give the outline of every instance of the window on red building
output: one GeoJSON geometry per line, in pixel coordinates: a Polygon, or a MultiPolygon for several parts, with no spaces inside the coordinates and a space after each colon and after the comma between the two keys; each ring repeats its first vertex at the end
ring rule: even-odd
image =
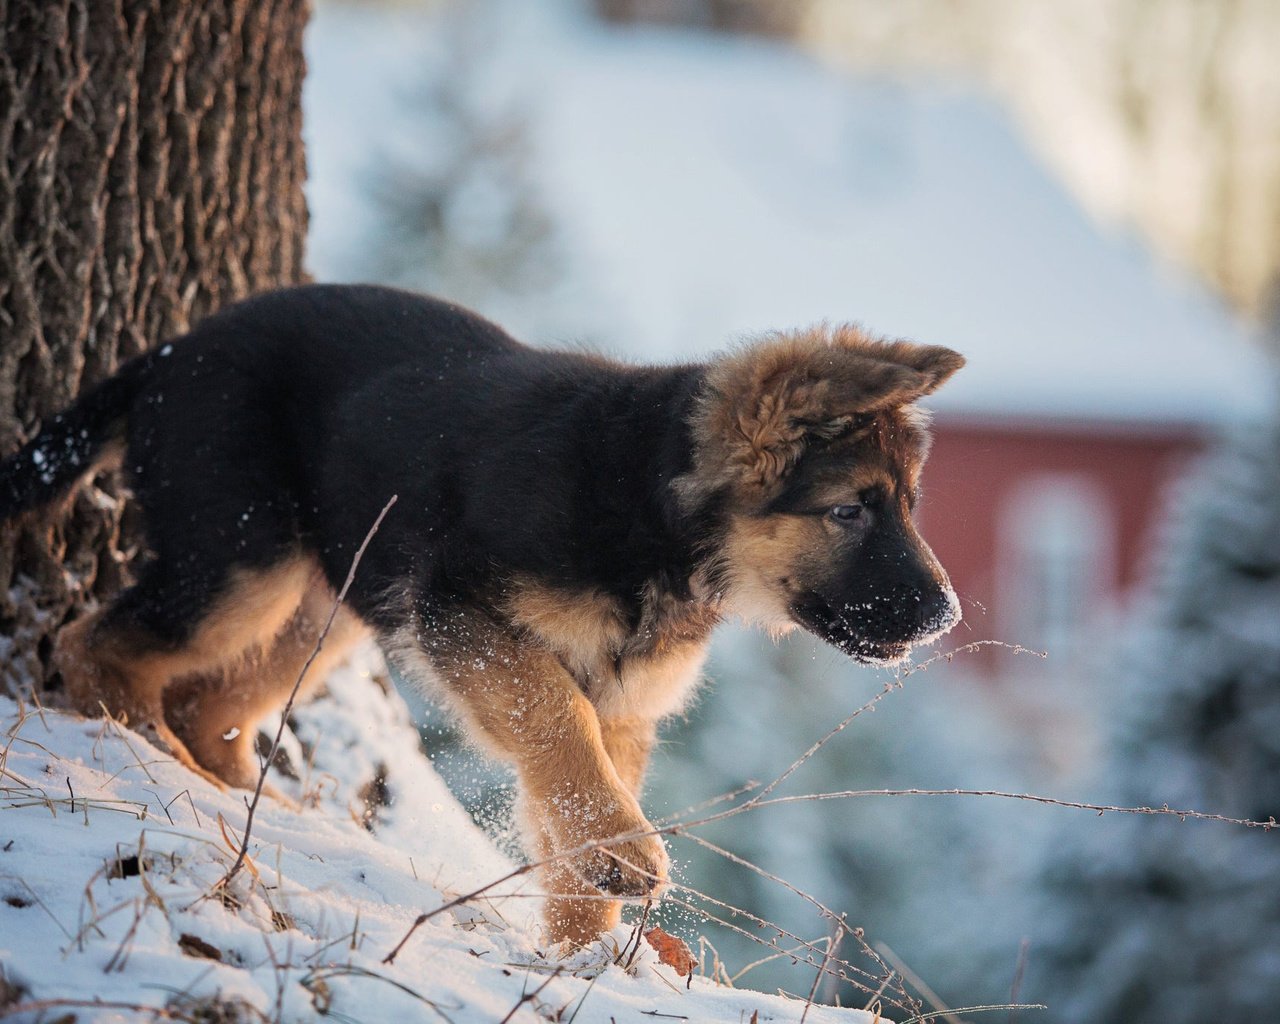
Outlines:
{"type": "Polygon", "coordinates": [[[1102,614],[1110,603],[1115,586],[1116,514],[1107,493],[1087,476],[1063,474],[1039,474],[1020,482],[1007,496],[999,511],[999,540],[1000,564],[998,594],[1001,633],[1007,640],[1048,653],[1047,667],[1052,671],[1076,664],[1096,634],[1102,614]]]}

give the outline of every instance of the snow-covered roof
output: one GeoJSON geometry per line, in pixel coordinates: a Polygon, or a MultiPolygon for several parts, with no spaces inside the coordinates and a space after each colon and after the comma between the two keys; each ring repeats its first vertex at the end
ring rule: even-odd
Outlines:
{"type": "MultiPolygon", "coordinates": [[[[828,321],[857,321],[875,332],[953,346],[971,363],[935,400],[937,409],[956,413],[1202,422],[1228,419],[1261,406],[1268,381],[1263,360],[1239,323],[1205,291],[1160,264],[1132,238],[1108,233],[1094,223],[1036,161],[1001,111],[981,97],[938,88],[852,79],[779,44],[679,31],[606,28],[539,4],[512,8],[494,29],[496,95],[515,94],[533,122],[534,168],[565,246],[580,308],[565,321],[615,350],[648,358],[695,358],[761,331],[828,321]]],[[[313,88],[307,117],[313,167],[320,179],[312,196],[323,272],[326,195],[342,192],[329,176],[329,146],[357,152],[392,130],[378,103],[344,106],[333,85],[357,77],[366,96],[385,83],[383,107],[400,95],[422,46],[402,12],[378,15],[393,26],[363,58],[350,44],[350,17],[323,7],[311,32],[313,88]]]]}

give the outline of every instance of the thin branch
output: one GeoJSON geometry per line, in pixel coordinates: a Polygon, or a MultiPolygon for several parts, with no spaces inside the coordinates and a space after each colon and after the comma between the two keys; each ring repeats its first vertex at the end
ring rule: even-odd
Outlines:
{"type": "Polygon", "coordinates": [[[1172,816],[1184,821],[1189,819],[1221,822],[1269,832],[1280,827],[1274,815],[1265,820],[1239,818],[1188,809],[1171,808],[1166,804],[1159,807],[1106,805],[1067,800],[1034,794],[992,790],[907,788],[902,789],[849,790],[777,797],[757,803],[746,804],[699,821],[661,831],[676,831],[729,817],[749,809],[800,802],[884,796],[953,796],[986,797],[1026,801],[1062,807],[1094,811],[1100,816],[1107,812],[1153,816],[1172,816]]]}
{"type": "Polygon", "coordinates": [[[1219,821],[1269,831],[1278,826],[1274,816],[1264,822],[1184,809],[1115,806],[1063,800],[1038,795],[987,790],[937,789],[879,789],[881,790],[841,791],[771,798],[763,801],[756,798],[734,807],[694,820],[614,836],[553,854],[544,859],[523,865],[488,883],[418,915],[406,933],[382,962],[390,964],[420,926],[438,915],[487,893],[503,883],[546,866],[649,836],[671,836],[688,834],[688,830],[764,807],[810,801],[882,796],[968,796],[1023,800],[1071,808],[1091,810],[1101,814],[1106,812],[1174,816],[1182,820],[1191,819],[1219,821]]]}
{"type": "MultiPolygon", "coordinates": [[[[489,892],[505,882],[551,864],[608,848],[643,837],[684,835],[708,846],[714,845],[690,834],[689,830],[766,806],[810,801],[878,796],[980,796],[1020,800],[1091,811],[1152,815],[1173,815],[1184,821],[1188,819],[1211,820],[1269,831],[1277,825],[1274,815],[1265,821],[1235,818],[1211,813],[1162,807],[1102,805],[1030,794],[988,790],[936,789],[892,789],[832,792],[795,796],[769,797],[771,793],[857,717],[870,710],[891,691],[902,686],[902,680],[941,660],[950,661],[958,654],[987,646],[1004,646],[1015,652],[1045,656],[1042,652],[1000,642],[981,640],[936,655],[903,673],[830,730],[774,780],[744,803],[692,820],[679,820],[657,827],[611,837],[559,852],[541,860],[524,865],[491,882],[418,915],[405,934],[382,961],[390,964],[421,925],[440,914],[489,892]]],[[[791,890],[810,901],[829,917],[836,916],[812,898],[788,885],[791,890]]],[[[753,788],[753,784],[711,802],[712,805],[753,788]]],[[[753,865],[745,865],[782,884],[786,883],[753,865]]],[[[716,851],[735,859],[733,855],[716,847],[716,851]]]]}
{"type": "Polygon", "coordinates": [[[948,1011],[940,1011],[917,1015],[906,1020],[902,1024],[922,1024],[927,1021],[935,1020],[950,1014],[969,1014],[1007,1010],[1011,1011],[1032,1010],[1045,1010],[1049,1008],[1046,1004],[994,1004],[958,1007],[948,1011]]]}
{"type": "MultiPolygon", "coordinates": [[[[555,861],[565,854],[551,857],[543,861],[522,865],[492,882],[447,901],[432,910],[419,914],[406,933],[396,945],[382,960],[382,964],[391,964],[408,941],[420,926],[438,915],[488,892],[502,883],[527,874],[538,868],[555,861]]],[[[569,851],[575,854],[581,851],[569,851]]]]}
{"type": "MultiPolygon", "coordinates": [[[[322,980],[335,977],[364,977],[383,982],[419,1001],[431,1009],[447,1022],[451,1021],[439,1003],[428,998],[409,986],[385,975],[350,963],[338,965],[329,965],[313,968],[307,972],[302,983],[305,987],[308,980],[322,980]]],[[[448,1009],[459,1010],[464,1008],[462,1004],[455,1005],[449,1004],[448,1009]]],[[[344,935],[339,938],[344,939],[348,936],[344,935]]]]}
{"type": "MultiPolygon", "coordinates": [[[[819,969],[820,973],[824,973],[850,983],[865,991],[870,991],[866,982],[831,967],[842,968],[871,982],[879,982],[881,977],[832,953],[829,946],[822,948],[822,939],[810,941],[744,908],[720,900],[687,885],[673,883],[672,888],[704,901],[728,913],[731,917],[744,919],[762,931],[767,929],[776,932],[780,940],[785,939],[796,944],[793,950],[784,950],[775,942],[734,926],[687,901],[668,895],[668,899],[701,915],[740,932],[760,944],[779,952],[784,952],[799,962],[819,969]]],[[[891,970],[886,964],[885,971],[891,970]]]]}
{"type": "Polygon", "coordinates": [[[253,797],[248,806],[247,816],[241,844],[235,862],[215,888],[224,888],[230,885],[247,858],[253,821],[259,804],[269,769],[278,751],[288,717],[306,674],[321,651],[325,640],[353,582],[360,563],[370,542],[376,534],[388,512],[398,499],[398,495],[393,495],[380,512],[355,554],[345,580],[332,606],[327,620],[318,636],[313,649],[299,673],[288,699],[281,712],[279,725],[270,750],[262,765],[253,797]]]}
{"type": "Polygon", "coordinates": [[[21,1002],[0,1007],[0,1018],[26,1014],[34,1014],[53,1009],[98,1009],[127,1011],[133,1013],[152,1015],[153,1019],[157,1018],[185,1022],[195,1022],[198,1017],[185,1011],[159,1006],[151,1006],[139,1003],[90,999],[54,998],[50,999],[21,1002]]]}
{"type": "Polygon", "coordinates": [[[647,899],[644,904],[640,918],[618,957],[617,962],[621,964],[625,970],[630,970],[642,947],[645,929],[653,904],[652,899],[647,899]],[[634,939],[634,949],[630,951],[630,956],[626,955],[634,939]]]}
{"type": "Polygon", "coordinates": [[[819,984],[826,973],[827,966],[839,945],[844,933],[844,925],[842,921],[837,921],[835,928],[830,938],[822,961],[816,973],[805,1003],[805,1007],[800,1020],[800,1024],[804,1024],[817,992],[819,984]]]}
{"type": "Polygon", "coordinates": [[[532,1002],[562,973],[564,966],[560,965],[532,992],[525,992],[499,1024],[507,1024],[525,1003],[532,1002]]]}
{"type": "Polygon", "coordinates": [[[1015,654],[1024,653],[1046,658],[1047,654],[1017,645],[994,640],[978,640],[944,652],[939,652],[928,659],[897,674],[893,680],[885,683],[882,690],[856,709],[812,745],[781,774],[741,807],[745,808],[761,803],[788,778],[808,761],[835,736],[844,730],[859,716],[874,709],[875,705],[891,692],[902,687],[904,681],[914,674],[925,671],[933,664],[942,660],[950,662],[959,654],[968,653],[986,646],[997,646],[1010,649],[1015,654]]]}
{"type": "MultiPolygon", "coordinates": [[[[743,937],[748,941],[789,957],[799,963],[815,968],[820,966],[818,959],[808,957],[809,952],[820,952],[818,943],[796,938],[794,934],[745,910],[717,900],[695,890],[680,885],[683,889],[725,910],[732,917],[744,917],[761,931],[766,927],[778,932],[780,938],[787,938],[797,943],[797,949],[785,949],[773,940],[716,915],[690,901],[674,895],[665,896],[666,900],[743,937]],[[797,956],[798,949],[806,950],[797,956]]],[[[838,968],[844,968],[865,976],[873,982],[880,982],[884,980],[838,957],[833,957],[822,971],[826,976],[849,983],[862,991],[870,993],[874,990],[866,983],[838,968]]],[[[897,989],[904,995],[905,1002],[893,996],[886,997],[889,1002],[908,1012],[918,1012],[921,1004],[898,985],[897,989]]],[[[739,972],[734,978],[735,983],[746,972],[739,972]]],[[[889,975],[895,973],[889,968],[889,975]]]]}
{"type": "Polygon", "coordinates": [[[657,820],[655,824],[666,824],[678,821],[690,815],[733,800],[759,787],[760,783],[754,780],[749,780],[740,787],[699,802],[684,809],[667,815],[657,820]]]}
{"type": "Polygon", "coordinates": [[[915,987],[933,1007],[936,1015],[951,1024],[961,1024],[954,1011],[946,1008],[942,999],[931,987],[884,942],[877,942],[876,945],[880,952],[893,966],[901,977],[915,987]]]}
{"type": "MultiPolygon", "coordinates": [[[[865,954],[878,965],[887,981],[894,972],[865,940],[861,928],[849,928],[843,914],[839,914],[812,895],[779,876],[775,875],[756,864],[695,834],[686,831],[679,834],[684,838],[690,840],[734,863],[744,867],[762,877],[777,884],[807,902],[823,917],[838,925],[844,933],[850,935],[857,940],[865,954]]],[[[745,970],[734,977],[741,976],[745,970]]]]}
{"type": "Polygon", "coordinates": [[[821,916],[834,922],[839,921],[841,916],[813,896],[789,882],[754,863],[704,838],[686,831],[681,833],[682,837],[691,841],[737,865],[744,867],[756,874],[779,885],[810,904],[821,916]]]}
{"type": "MultiPolygon", "coordinates": [[[[1020,941],[1014,975],[1011,985],[1009,999],[1010,1004],[1017,1004],[1020,993],[1021,985],[1027,963],[1030,946],[1030,938],[1025,936],[1020,941]]],[[[1017,1010],[1010,1010],[1009,1017],[1009,1024],[1014,1024],[1017,1010]]]]}

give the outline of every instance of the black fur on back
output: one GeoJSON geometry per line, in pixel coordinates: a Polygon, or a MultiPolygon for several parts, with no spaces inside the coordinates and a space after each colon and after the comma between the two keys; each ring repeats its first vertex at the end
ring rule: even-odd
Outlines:
{"type": "Polygon", "coordinates": [[[670,481],[690,468],[689,414],[704,375],[700,366],[641,369],[588,355],[530,349],[479,316],[447,303],[404,292],[371,286],[307,286],[268,293],[230,307],[134,363],[67,411],[21,452],[0,464],[0,517],[31,508],[75,480],[73,471],[127,421],[125,465],[143,515],[150,554],[138,587],[139,614],[158,634],[181,638],[185,624],[215,597],[232,569],[267,567],[299,547],[316,553],[332,586],[341,586],[359,544],[391,494],[399,497],[363,560],[348,601],[363,618],[383,630],[403,626],[406,600],[419,615],[454,602],[488,605],[501,599],[504,581],[523,575],[571,589],[593,588],[614,596],[638,622],[645,585],[683,597],[700,551],[717,527],[712,513],[677,514],[670,481]],[[32,451],[51,452],[61,444],[80,461],[59,463],[50,482],[33,475],[32,451]]]}

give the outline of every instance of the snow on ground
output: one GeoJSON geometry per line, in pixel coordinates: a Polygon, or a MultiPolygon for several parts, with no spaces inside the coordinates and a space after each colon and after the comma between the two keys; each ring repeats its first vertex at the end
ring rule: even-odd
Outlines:
{"type": "MultiPolygon", "coordinates": [[[[420,751],[419,740],[402,699],[387,688],[377,652],[369,651],[332,677],[319,700],[295,712],[286,766],[273,772],[272,784],[302,804],[298,810],[264,798],[252,830],[251,866],[234,880],[225,899],[216,895],[245,819],[244,792],[219,792],[130,729],[0,699],[0,1015],[19,1020],[125,1021],[150,1018],[139,1007],[166,1007],[170,1019],[210,1021],[426,1021],[481,1022],[553,1020],[640,1022],[668,1019],[730,1022],[799,1020],[804,1006],[793,999],[724,987],[697,976],[689,987],[644,943],[627,968],[613,962],[632,934],[625,924],[593,948],[562,961],[545,942],[538,923],[539,896],[527,877],[513,879],[424,923],[391,965],[382,962],[419,914],[507,875],[513,867],[466,815],[420,751]]],[[[813,1007],[808,1021],[873,1021],[867,1012],[813,1007]]]]}

